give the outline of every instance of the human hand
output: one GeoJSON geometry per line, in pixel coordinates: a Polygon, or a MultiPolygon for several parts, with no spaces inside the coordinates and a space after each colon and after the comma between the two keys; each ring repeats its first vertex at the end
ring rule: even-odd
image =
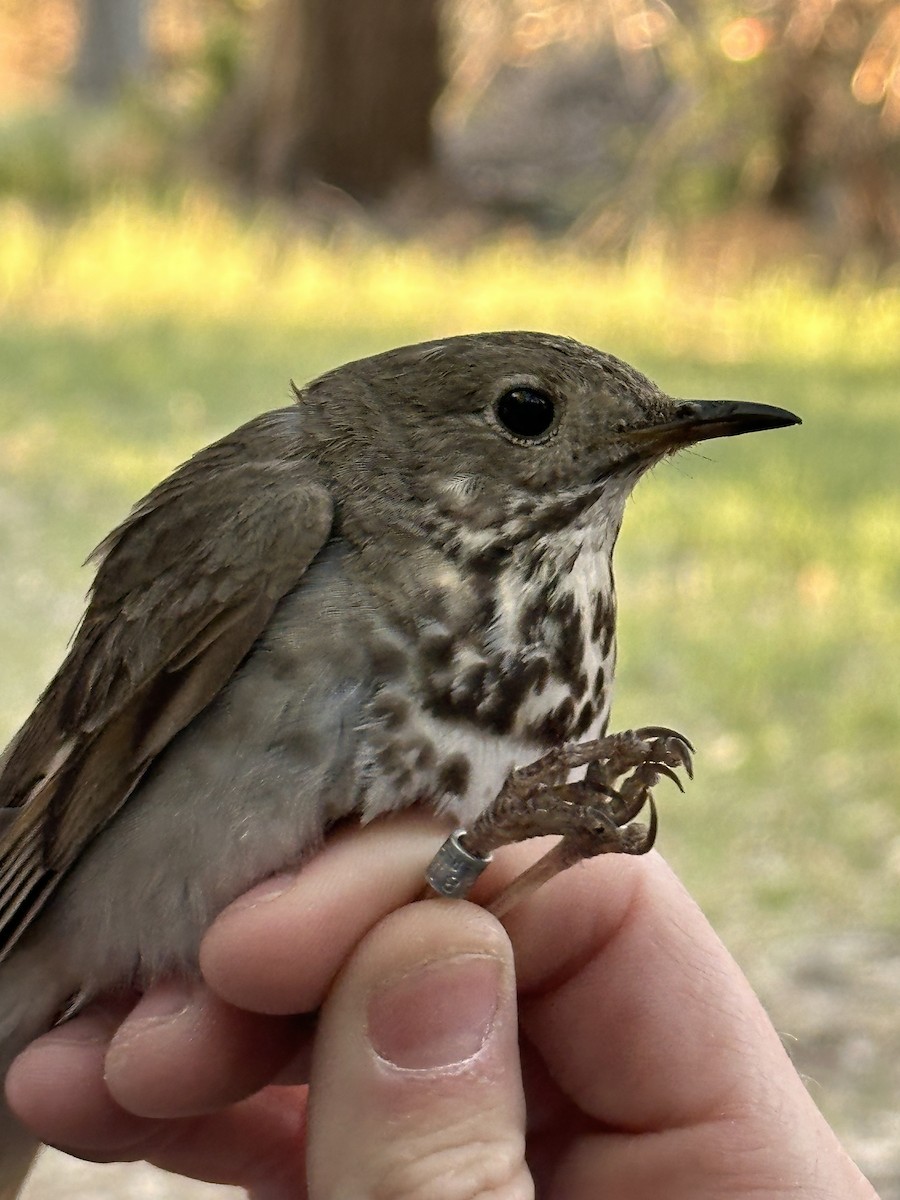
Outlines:
{"type": "MultiPolygon", "coordinates": [[[[870,1200],[876,1195],[841,1149],[806,1092],[754,994],[692,901],[660,858],[594,860],[556,879],[500,924],[474,905],[433,900],[411,905],[436,840],[434,823],[413,814],[340,834],[277,895],[265,884],[227,910],[207,934],[202,959],[206,985],[162,985],[140,998],[98,1006],[34,1043],[11,1069],[7,1092],[17,1113],[44,1139],[89,1159],[143,1158],[183,1174],[246,1186],[256,1200],[386,1195],[412,1197],[591,1197],[608,1193],[624,1200],[777,1196],[870,1200]],[[312,1103],[305,1087],[267,1083],[309,1077],[312,1103]]],[[[479,895],[498,889],[541,851],[532,844],[503,854],[481,882],[479,895]]]]}

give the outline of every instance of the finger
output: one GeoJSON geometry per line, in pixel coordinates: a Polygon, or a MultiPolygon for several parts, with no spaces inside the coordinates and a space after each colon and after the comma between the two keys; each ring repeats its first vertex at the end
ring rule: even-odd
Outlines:
{"type": "Polygon", "coordinates": [[[34,1042],[12,1063],[7,1080],[7,1099],[14,1114],[44,1142],[93,1161],[147,1161],[162,1168],[202,1180],[246,1187],[263,1200],[298,1200],[305,1196],[306,1088],[272,1088],[214,1115],[174,1121],[153,1120],[126,1111],[112,1098],[104,1080],[104,1063],[111,1038],[122,1014],[118,1005],[97,1006],[34,1042]]]}
{"type": "Polygon", "coordinates": [[[750,1178],[762,1194],[788,1194],[801,1179],[811,1195],[870,1195],[868,1190],[812,1102],[756,996],[690,896],[657,854],[640,859],[599,860],[567,873],[508,918],[522,992],[522,1030],[562,1092],[597,1123],[593,1134],[575,1138],[557,1164],[553,1184],[562,1196],[593,1195],[600,1182],[606,1192],[636,1197],[744,1195],[750,1178]]]}
{"type": "Polygon", "coordinates": [[[254,1093],[272,1081],[288,1062],[295,1059],[312,1034],[301,1019],[263,1017],[237,1009],[221,1000],[199,982],[172,980],[153,987],[138,1003],[114,1034],[105,1061],[105,1079],[111,1095],[121,1107],[137,1115],[170,1118],[194,1115],[227,1106],[254,1093]]]}
{"type": "Polygon", "coordinates": [[[262,884],[226,909],[207,932],[201,948],[201,968],[206,981],[225,1000],[243,1009],[274,1014],[310,1012],[319,1007],[336,973],[360,938],[385,915],[421,894],[424,869],[446,833],[446,827],[427,814],[417,811],[338,831],[296,875],[286,875],[262,884]]]}
{"type": "Polygon", "coordinates": [[[130,1148],[140,1144],[148,1133],[148,1123],[123,1110],[110,1096],[104,1077],[105,1056],[115,1030],[132,1001],[98,1004],[31,1043],[13,1062],[7,1075],[6,1094],[10,1107],[19,1119],[44,1141],[52,1144],[78,1147],[83,1157],[131,1159],[130,1148]]]}
{"type": "Polygon", "coordinates": [[[219,1113],[167,1123],[167,1132],[143,1157],[163,1170],[212,1183],[227,1184],[245,1188],[253,1200],[303,1200],[307,1197],[306,1180],[306,1145],[307,1089],[272,1087],[219,1113]]]}
{"type": "Polygon", "coordinates": [[[316,1200],[333,1200],[347,1196],[403,1196],[408,1200],[452,1194],[458,1200],[487,1194],[508,1200],[533,1194],[524,1163],[524,1107],[517,1041],[515,991],[511,949],[503,930],[491,916],[468,904],[425,901],[390,915],[369,935],[340,976],[323,1009],[314,1053],[308,1151],[310,1195],[316,1200]]]}
{"type": "Polygon", "coordinates": [[[584,864],[544,890],[509,920],[523,997],[523,1022],[538,1051],[553,1065],[555,1076],[584,1110],[605,1124],[632,1129],[659,1129],[705,1119],[731,1097],[764,1086],[774,1067],[783,1067],[784,1050],[752,990],[690,896],[658,855],[649,855],[638,861],[626,859],[584,864]],[[745,1054],[748,1041],[755,1047],[753,1056],[745,1054]]]}

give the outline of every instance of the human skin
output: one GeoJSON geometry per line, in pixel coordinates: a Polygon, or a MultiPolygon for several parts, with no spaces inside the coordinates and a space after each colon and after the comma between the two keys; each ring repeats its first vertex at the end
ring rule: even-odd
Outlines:
{"type": "MultiPolygon", "coordinates": [[[[696,905],[660,857],[603,857],[564,873],[499,922],[473,903],[417,899],[423,867],[441,838],[434,821],[418,813],[340,832],[301,872],[263,884],[223,912],[203,941],[204,984],[160,984],[144,996],[110,999],[36,1041],[15,1061],[6,1093],[16,1113],[44,1140],[90,1160],[142,1159],[191,1177],[246,1186],[254,1200],[336,1200],[350,1196],[440,1200],[615,1197],[620,1200],[726,1200],[736,1197],[873,1200],[875,1193],[844,1152],[800,1081],[759,1001],[696,905]]],[[[479,884],[476,899],[485,899],[544,849],[532,843],[505,851],[479,884]]]]}

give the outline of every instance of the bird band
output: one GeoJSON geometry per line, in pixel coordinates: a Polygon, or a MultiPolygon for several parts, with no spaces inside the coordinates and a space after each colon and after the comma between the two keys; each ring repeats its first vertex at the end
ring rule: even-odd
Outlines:
{"type": "Polygon", "coordinates": [[[467,851],[460,840],[465,834],[465,829],[459,829],[450,835],[439,849],[426,871],[426,882],[439,895],[450,898],[465,898],[475,882],[491,860],[491,855],[484,859],[467,851]]]}

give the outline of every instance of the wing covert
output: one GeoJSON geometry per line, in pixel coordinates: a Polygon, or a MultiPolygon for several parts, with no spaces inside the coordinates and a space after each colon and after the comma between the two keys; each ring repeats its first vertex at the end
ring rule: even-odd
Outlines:
{"type": "Polygon", "coordinates": [[[115,815],[159,752],[214,698],[240,664],[267,623],[280,599],[295,586],[330,536],[333,502],[295,441],[292,409],[262,416],[194,456],[143,499],[91,556],[99,565],[86,610],[65,661],[0,760],[0,962],[89,841],[115,815]]]}

